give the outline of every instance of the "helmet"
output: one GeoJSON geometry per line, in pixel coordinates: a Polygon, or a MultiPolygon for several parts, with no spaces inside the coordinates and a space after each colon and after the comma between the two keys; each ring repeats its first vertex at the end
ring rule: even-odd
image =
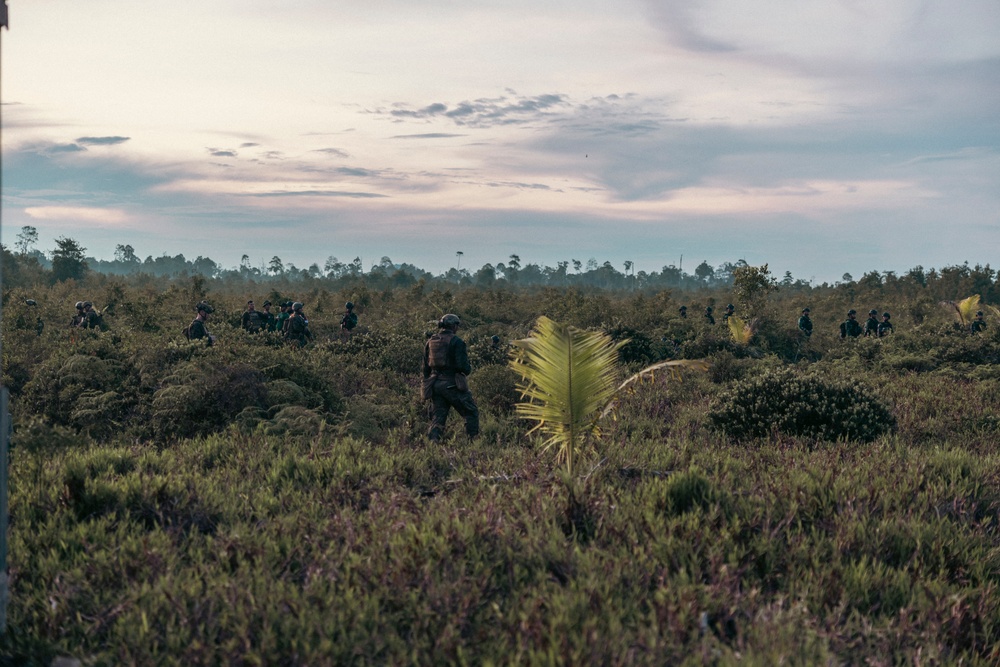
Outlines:
{"type": "Polygon", "coordinates": [[[299,302],[293,302],[292,307],[293,311],[299,311],[303,309],[303,303],[299,302]]]}
{"type": "Polygon", "coordinates": [[[734,310],[734,308],[733,304],[728,304],[726,308],[728,310],[734,310]]]}
{"type": "Polygon", "coordinates": [[[33,299],[26,299],[25,301],[26,305],[31,306],[35,306],[37,302],[33,299]]]}
{"type": "Polygon", "coordinates": [[[439,320],[438,324],[439,328],[452,328],[456,327],[460,325],[460,320],[458,316],[453,314],[446,314],[439,320]]]}
{"type": "Polygon", "coordinates": [[[272,305],[270,301],[269,300],[265,300],[265,302],[261,305],[264,307],[268,307],[272,305]]]}
{"type": "Polygon", "coordinates": [[[705,310],[706,310],[707,313],[713,312],[713,310],[712,306],[707,306],[705,310]]]}
{"type": "Polygon", "coordinates": [[[810,309],[811,308],[806,307],[804,308],[803,308],[802,312],[805,313],[811,312],[810,309]]]}
{"type": "Polygon", "coordinates": [[[214,308],[207,303],[203,301],[196,304],[196,310],[200,312],[205,312],[206,314],[210,314],[214,312],[214,308]]]}
{"type": "Polygon", "coordinates": [[[81,301],[77,301],[74,308],[81,309],[84,307],[84,303],[81,301]]]}
{"type": "Polygon", "coordinates": [[[88,301],[84,301],[86,302],[83,302],[83,307],[84,309],[92,307],[92,303],[88,301]]]}
{"type": "Polygon", "coordinates": [[[683,306],[680,306],[679,310],[684,311],[688,310],[686,305],[681,305],[683,306]]]}
{"type": "Polygon", "coordinates": [[[889,318],[891,317],[889,312],[887,311],[883,313],[882,317],[885,318],[889,318]]]}
{"type": "Polygon", "coordinates": [[[984,315],[983,311],[979,310],[981,311],[977,311],[976,315],[978,316],[982,316],[984,315]]]}
{"type": "Polygon", "coordinates": [[[491,342],[495,344],[499,343],[501,339],[498,335],[493,335],[491,338],[491,342]]]}
{"type": "Polygon", "coordinates": [[[847,314],[850,315],[856,315],[856,310],[854,309],[850,309],[847,314]]]}
{"type": "Polygon", "coordinates": [[[354,308],[354,306],[353,302],[349,301],[345,304],[345,308],[348,310],[350,310],[354,308]]]}
{"type": "Polygon", "coordinates": [[[868,314],[871,315],[877,315],[877,310],[875,309],[871,309],[868,314]]]}

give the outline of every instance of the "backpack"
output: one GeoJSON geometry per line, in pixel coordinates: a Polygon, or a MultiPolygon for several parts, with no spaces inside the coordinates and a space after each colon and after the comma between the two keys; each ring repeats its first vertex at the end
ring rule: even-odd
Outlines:
{"type": "Polygon", "coordinates": [[[427,344],[428,348],[428,365],[433,369],[437,371],[443,371],[452,366],[451,353],[451,345],[456,334],[449,332],[442,333],[434,334],[429,340],[427,344]]]}
{"type": "Polygon", "coordinates": [[[185,338],[185,339],[190,340],[190,324],[189,324],[182,329],[182,333],[185,338]]]}
{"type": "Polygon", "coordinates": [[[342,319],[342,327],[348,330],[351,330],[357,326],[358,320],[358,316],[353,312],[348,312],[342,319]]]}

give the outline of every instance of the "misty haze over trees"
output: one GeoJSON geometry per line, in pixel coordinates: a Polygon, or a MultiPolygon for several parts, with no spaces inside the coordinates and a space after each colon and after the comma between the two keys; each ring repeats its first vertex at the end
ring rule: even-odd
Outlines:
{"type": "MultiPolygon", "coordinates": [[[[276,256],[255,265],[245,253],[237,267],[224,267],[209,257],[199,256],[190,260],[182,254],[140,257],[132,245],[117,244],[113,260],[101,260],[85,255],[86,249],[71,238],[61,236],[48,254],[37,249],[38,233],[34,227],[25,226],[17,237],[13,253],[4,245],[4,283],[9,286],[23,286],[81,278],[89,271],[105,274],[175,278],[198,276],[229,282],[249,281],[256,282],[283,281],[300,282],[361,280],[372,288],[383,289],[435,283],[474,287],[578,287],[617,290],[718,288],[732,285],[735,270],[748,265],[745,261],[725,262],[715,268],[703,260],[691,274],[672,264],[665,265],[659,272],[634,271],[634,262],[625,261],[620,269],[609,261],[600,262],[595,258],[560,261],[554,267],[531,263],[523,264],[516,253],[495,264],[488,263],[477,269],[459,268],[462,253],[457,251],[457,266],[437,275],[405,262],[399,263],[386,256],[369,265],[358,256],[346,262],[331,254],[322,264],[314,263],[303,269],[276,256]]],[[[870,271],[856,280],[847,272],[836,284],[814,285],[787,272],[777,281],[780,288],[798,290],[836,286],[870,288],[940,287],[942,299],[954,292],[981,294],[986,301],[993,301],[1000,297],[997,272],[988,265],[971,267],[967,264],[926,270],[920,265],[904,273],[870,271]]]]}

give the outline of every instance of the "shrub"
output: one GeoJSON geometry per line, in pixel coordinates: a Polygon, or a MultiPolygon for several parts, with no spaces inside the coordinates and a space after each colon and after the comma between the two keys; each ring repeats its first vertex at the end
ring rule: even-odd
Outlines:
{"type": "Polygon", "coordinates": [[[867,442],[895,429],[895,419],[885,405],[850,382],[825,380],[813,375],[799,375],[790,368],[769,371],[752,379],[739,381],[719,398],[710,411],[709,418],[712,425],[736,440],[765,437],[775,431],[788,435],[827,440],[850,440],[867,442]]]}
{"type": "Polygon", "coordinates": [[[473,372],[469,379],[473,394],[480,405],[492,411],[496,414],[509,415],[513,410],[515,404],[521,400],[521,395],[516,386],[519,377],[515,371],[508,366],[488,365],[473,372]]]}

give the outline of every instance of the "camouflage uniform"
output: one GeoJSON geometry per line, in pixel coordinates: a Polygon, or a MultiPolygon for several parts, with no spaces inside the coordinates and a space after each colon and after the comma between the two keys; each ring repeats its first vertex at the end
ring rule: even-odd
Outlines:
{"type": "Polygon", "coordinates": [[[980,333],[985,331],[987,327],[986,323],[983,319],[983,312],[978,310],[976,318],[971,323],[970,329],[972,333],[980,333]]]}
{"type": "Polygon", "coordinates": [[[293,306],[293,310],[292,314],[285,323],[285,328],[284,332],[285,338],[298,347],[304,347],[308,342],[312,340],[313,336],[308,327],[308,321],[305,317],[302,311],[303,305],[297,302],[293,306]]]}
{"type": "Polygon", "coordinates": [[[807,338],[811,337],[813,329],[813,324],[809,315],[809,309],[804,309],[798,321],[798,328],[807,338]]]}
{"type": "Polygon", "coordinates": [[[859,337],[863,332],[862,328],[855,318],[855,312],[853,309],[848,312],[848,319],[841,323],[840,328],[840,337],[843,339],[848,337],[855,338],[859,337]]]}
{"type": "Polygon", "coordinates": [[[869,316],[864,325],[863,330],[864,337],[878,337],[878,332],[879,322],[876,318],[877,312],[876,310],[869,311],[869,316]]]}
{"type": "Polygon", "coordinates": [[[439,441],[442,437],[449,411],[453,407],[465,420],[466,433],[471,439],[479,434],[479,412],[470,390],[458,388],[465,383],[465,377],[472,371],[465,342],[454,333],[459,321],[455,315],[445,315],[439,324],[441,330],[430,338],[425,345],[423,357],[423,376],[425,383],[431,383],[429,399],[433,401],[433,419],[427,435],[433,441],[439,441]]]}
{"type": "Polygon", "coordinates": [[[878,323],[876,333],[879,338],[883,337],[893,332],[893,326],[890,321],[890,314],[886,311],[883,315],[883,320],[878,323]]]}

